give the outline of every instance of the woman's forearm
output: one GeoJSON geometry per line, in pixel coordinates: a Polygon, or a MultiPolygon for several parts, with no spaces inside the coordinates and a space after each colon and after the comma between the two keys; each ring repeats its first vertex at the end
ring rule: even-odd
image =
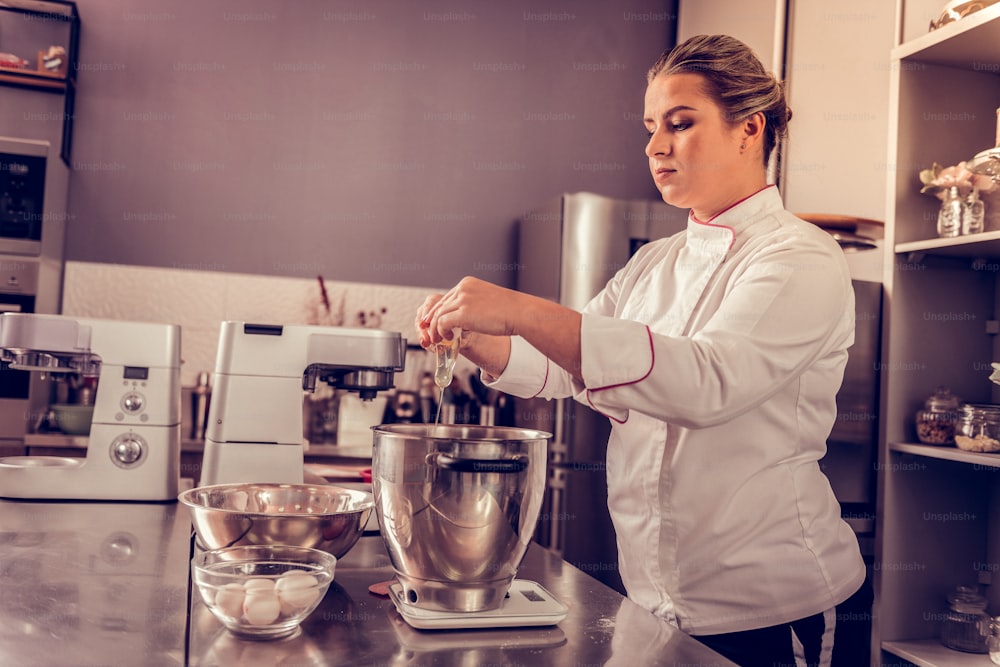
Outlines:
{"type": "MultiPolygon", "coordinates": [[[[523,301],[518,317],[514,318],[515,332],[553,362],[568,372],[577,380],[582,382],[580,343],[580,331],[581,315],[577,312],[541,298],[523,295],[523,301]]],[[[499,377],[505,369],[509,360],[511,348],[510,336],[496,336],[468,331],[462,345],[462,354],[493,378],[499,377]]]]}
{"type": "Polygon", "coordinates": [[[582,319],[581,313],[543,298],[525,295],[523,311],[517,321],[517,333],[540,352],[571,375],[575,379],[582,383],[581,338],[580,332],[582,319]]]}

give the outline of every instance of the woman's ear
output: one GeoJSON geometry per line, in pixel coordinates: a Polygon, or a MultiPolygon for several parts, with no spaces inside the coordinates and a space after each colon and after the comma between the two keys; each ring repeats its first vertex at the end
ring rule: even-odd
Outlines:
{"type": "Polygon", "coordinates": [[[748,146],[763,140],[765,125],[766,127],[766,118],[762,112],[756,112],[743,121],[742,126],[743,133],[742,138],[743,143],[748,146]]]}

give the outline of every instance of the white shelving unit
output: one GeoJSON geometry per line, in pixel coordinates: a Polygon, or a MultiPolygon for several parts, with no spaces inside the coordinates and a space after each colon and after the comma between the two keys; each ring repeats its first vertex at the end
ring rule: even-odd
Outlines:
{"type": "Polygon", "coordinates": [[[886,307],[882,362],[882,444],[879,457],[879,497],[876,580],[878,594],[875,633],[882,664],[936,667],[991,666],[988,655],[960,653],[943,647],[938,640],[948,592],[958,585],[986,583],[991,613],[1000,616],[1000,455],[964,452],[954,448],[918,444],[913,416],[938,385],[945,385],[967,402],[1000,402],[1000,396],[988,379],[991,361],[1000,361],[996,335],[1000,268],[1000,230],[949,239],[936,238],[937,199],[920,193],[919,172],[935,163],[952,166],[992,146],[996,128],[996,110],[1000,103],[1000,7],[999,3],[895,47],[891,55],[890,112],[885,277],[886,307]]]}

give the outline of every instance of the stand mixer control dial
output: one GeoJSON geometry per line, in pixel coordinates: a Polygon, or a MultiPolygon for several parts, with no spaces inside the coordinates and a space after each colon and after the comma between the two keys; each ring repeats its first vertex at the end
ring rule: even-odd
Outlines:
{"type": "Polygon", "coordinates": [[[133,391],[129,391],[121,400],[121,406],[127,413],[134,414],[141,412],[145,406],[145,398],[143,394],[133,391]]]}
{"type": "Polygon", "coordinates": [[[119,436],[111,443],[110,450],[110,457],[115,465],[122,468],[129,468],[140,464],[146,451],[147,445],[146,441],[140,436],[134,433],[127,433],[119,436]]]}

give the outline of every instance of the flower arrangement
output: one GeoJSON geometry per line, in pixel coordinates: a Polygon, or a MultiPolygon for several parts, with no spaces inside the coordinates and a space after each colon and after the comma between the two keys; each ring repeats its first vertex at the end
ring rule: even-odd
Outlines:
{"type": "Polygon", "coordinates": [[[931,193],[943,201],[949,188],[957,187],[961,196],[964,197],[974,191],[982,193],[990,192],[997,188],[997,184],[991,176],[974,172],[968,168],[967,163],[963,161],[954,166],[944,167],[935,162],[932,167],[921,171],[919,175],[922,184],[921,193],[931,193]]]}

